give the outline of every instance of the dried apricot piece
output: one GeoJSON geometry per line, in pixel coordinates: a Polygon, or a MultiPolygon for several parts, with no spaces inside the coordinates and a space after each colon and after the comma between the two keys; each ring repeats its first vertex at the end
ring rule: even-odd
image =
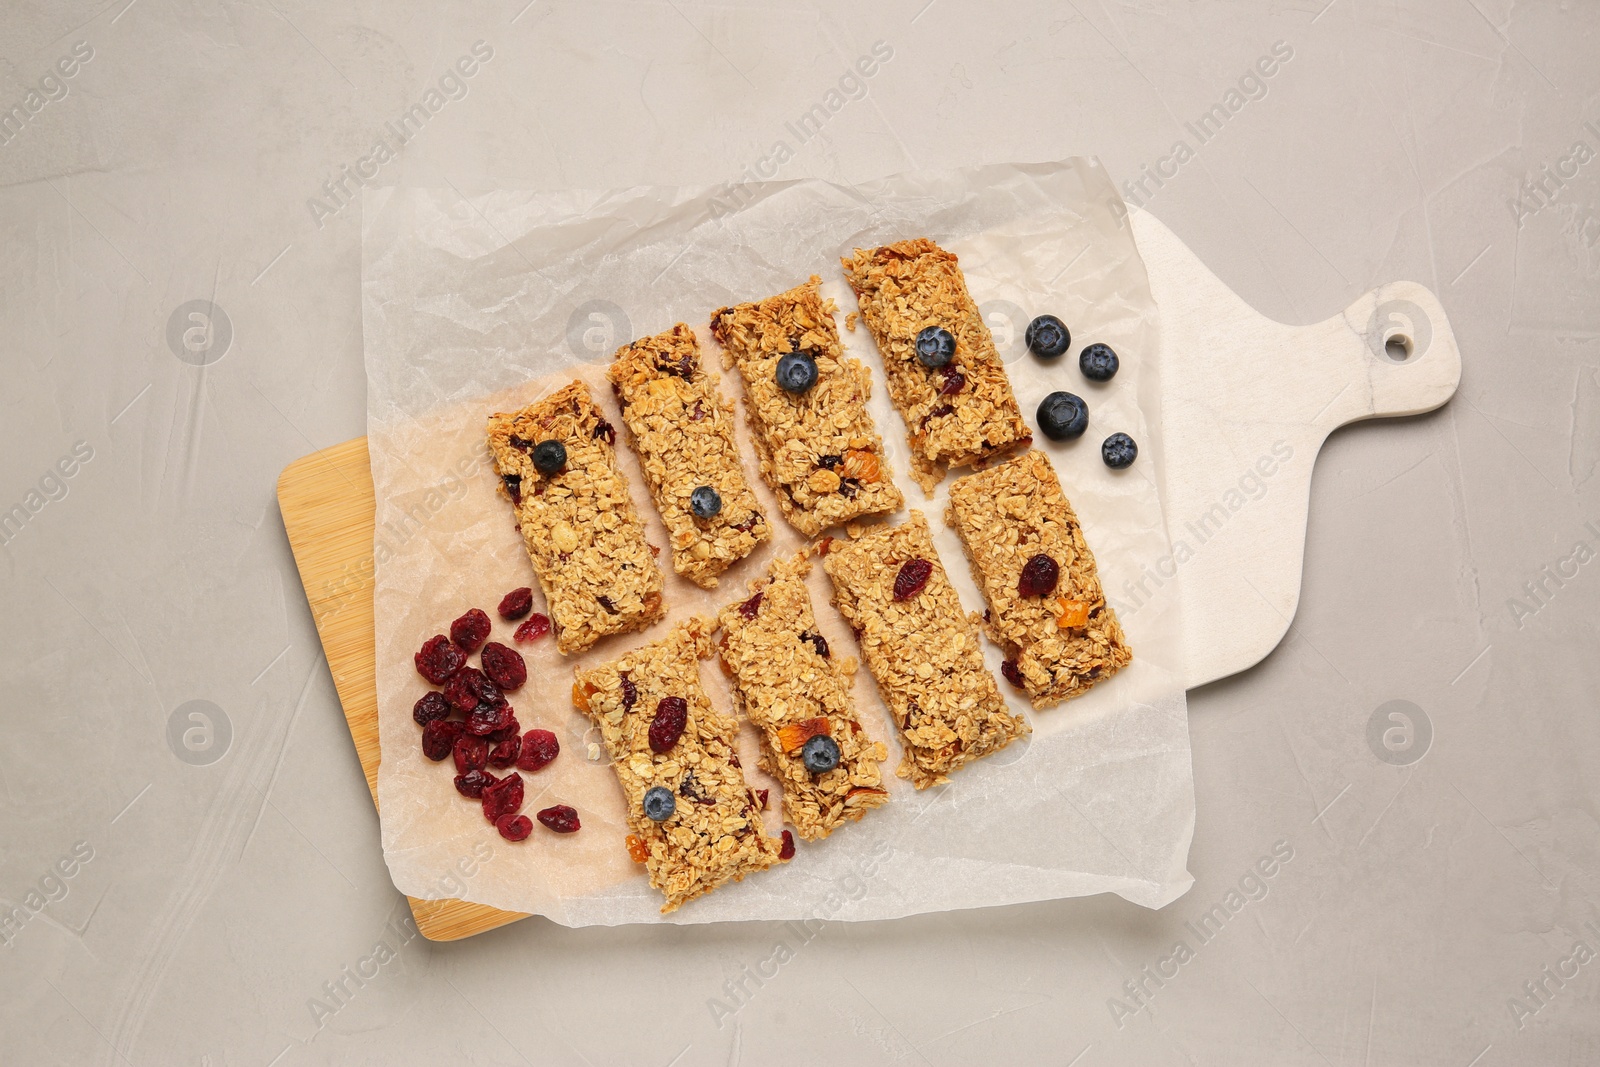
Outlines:
{"type": "Polygon", "coordinates": [[[779,729],[779,741],[784,753],[792,753],[802,748],[807,740],[819,734],[831,736],[831,726],[828,719],[819,717],[805,719],[795,723],[785,725],[779,729]]]}
{"type": "Polygon", "coordinates": [[[625,842],[629,856],[635,863],[644,863],[650,854],[642,838],[637,835],[629,833],[626,837],[625,842]]]}
{"type": "Polygon", "coordinates": [[[1057,627],[1063,629],[1086,626],[1088,619],[1089,609],[1088,602],[1061,597],[1057,599],[1059,610],[1056,621],[1057,627]]]}

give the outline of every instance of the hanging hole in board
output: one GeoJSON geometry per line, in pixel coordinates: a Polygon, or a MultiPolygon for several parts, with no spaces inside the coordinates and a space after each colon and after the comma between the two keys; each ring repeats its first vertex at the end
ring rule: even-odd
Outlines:
{"type": "Polygon", "coordinates": [[[1412,355],[1412,343],[1410,338],[1404,334],[1397,333],[1387,338],[1385,342],[1384,349],[1387,358],[1393,362],[1400,363],[1406,362],[1412,355]]]}

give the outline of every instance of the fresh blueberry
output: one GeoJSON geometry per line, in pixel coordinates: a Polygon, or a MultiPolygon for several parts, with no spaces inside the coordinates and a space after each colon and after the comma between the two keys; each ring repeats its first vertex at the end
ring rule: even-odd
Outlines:
{"type": "Polygon", "coordinates": [[[1028,325],[1025,332],[1025,342],[1028,349],[1041,358],[1054,359],[1065,353],[1071,345],[1070,332],[1057,316],[1047,314],[1036,317],[1028,325]]]}
{"type": "Polygon", "coordinates": [[[1119,470],[1129,467],[1135,460],[1138,450],[1136,443],[1126,433],[1118,432],[1106,438],[1102,445],[1102,457],[1108,467],[1119,470]]]}
{"type": "Polygon", "coordinates": [[[544,474],[555,474],[563,469],[567,462],[567,453],[563,444],[558,440],[548,439],[538,443],[533,449],[532,460],[537,470],[544,474]]]}
{"type": "Polygon", "coordinates": [[[797,350],[789,353],[780,358],[776,371],[776,383],[786,391],[797,394],[805,393],[816,384],[818,373],[816,363],[810,354],[797,350]]]}
{"type": "Polygon", "coordinates": [[[835,768],[840,761],[840,751],[836,742],[827,734],[815,734],[804,743],[801,753],[803,763],[807,771],[815,775],[823,774],[835,768]]]}
{"type": "Polygon", "coordinates": [[[676,799],[671,789],[661,786],[655,786],[647,790],[642,801],[642,807],[645,815],[653,821],[661,822],[671,817],[675,813],[676,799]]]}
{"type": "Polygon", "coordinates": [[[1119,362],[1117,355],[1110,347],[1102,343],[1094,343],[1084,348],[1080,355],[1080,369],[1085,377],[1094,381],[1108,381],[1117,373],[1119,362]]]}
{"type": "Polygon", "coordinates": [[[950,363],[955,354],[956,342],[952,334],[945,328],[938,326],[929,326],[919,332],[915,341],[915,349],[918,360],[927,368],[934,369],[943,367],[950,363]]]}
{"type": "Polygon", "coordinates": [[[694,489],[690,496],[690,505],[692,513],[697,517],[703,519],[710,519],[717,515],[722,507],[722,499],[715,489],[709,486],[701,486],[694,489]]]}
{"type": "Polygon", "coordinates": [[[1051,440],[1062,441],[1077,438],[1085,432],[1088,416],[1087,406],[1082,398],[1065,391],[1058,391],[1050,394],[1042,401],[1037,410],[1037,422],[1042,432],[1051,440]]]}

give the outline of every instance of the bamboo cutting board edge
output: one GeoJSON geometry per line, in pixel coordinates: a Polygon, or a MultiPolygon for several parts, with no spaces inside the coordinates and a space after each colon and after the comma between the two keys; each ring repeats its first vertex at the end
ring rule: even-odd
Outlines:
{"type": "MultiPolygon", "coordinates": [[[[351,735],[375,805],[380,754],[375,682],[375,642],[372,551],[375,516],[375,499],[367,443],[364,436],[311,454],[288,464],[278,479],[277,496],[290,544],[351,735]]],[[[526,915],[459,900],[425,900],[407,897],[420,933],[434,941],[457,940],[523,919],[526,915]]]]}

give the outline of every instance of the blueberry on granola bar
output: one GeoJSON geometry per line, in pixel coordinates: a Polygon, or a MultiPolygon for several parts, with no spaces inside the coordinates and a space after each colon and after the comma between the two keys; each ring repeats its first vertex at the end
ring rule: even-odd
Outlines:
{"type": "Polygon", "coordinates": [[[815,361],[809,353],[797,349],[781,357],[776,367],[776,381],[781,388],[790,393],[801,394],[809,390],[816,383],[818,374],[815,361]]]}
{"type": "Polygon", "coordinates": [[[707,486],[699,486],[693,490],[690,496],[690,505],[692,513],[697,517],[703,519],[709,519],[714,517],[721,511],[722,505],[721,497],[713,487],[707,486]]]}
{"type": "Polygon", "coordinates": [[[566,447],[559,441],[550,439],[539,442],[533,449],[532,460],[537,470],[544,474],[556,474],[567,465],[567,456],[566,447]]]}
{"type": "Polygon", "coordinates": [[[936,369],[946,366],[954,358],[956,345],[955,339],[949,330],[939,326],[929,326],[922,329],[917,335],[915,341],[915,352],[918,359],[923,365],[931,369],[936,369]]]}
{"type": "Polygon", "coordinates": [[[662,786],[654,786],[646,791],[642,800],[642,808],[646,817],[656,822],[663,822],[674,814],[676,806],[676,799],[672,791],[662,786]]]}
{"type": "Polygon", "coordinates": [[[815,775],[824,774],[838,766],[840,758],[840,750],[836,741],[828,734],[815,734],[807,740],[802,749],[802,759],[806,770],[815,775]]]}

